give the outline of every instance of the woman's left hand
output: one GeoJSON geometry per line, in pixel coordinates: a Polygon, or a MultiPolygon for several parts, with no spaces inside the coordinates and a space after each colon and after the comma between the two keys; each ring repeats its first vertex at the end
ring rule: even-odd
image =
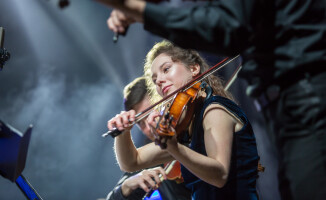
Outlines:
{"type": "Polygon", "coordinates": [[[159,117],[160,117],[160,113],[158,111],[154,111],[152,112],[148,115],[148,116],[146,120],[149,125],[151,127],[151,131],[154,135],[158,135],[156,134],[155,133],[155,129],[157,125],[159,117]]]}
{"type": "Polygon", "coordinates": [[[170,148],[176,147],[178,142],[177,139],[176,134],[173,134],[175,135],[171,137],[165,136],[160,136],[156,131],[157,124],[159,123],[158,120],[159,117],[161,116],[159,112],[155,111],[148,116],[147,121],[151,128],[151,131],[155,138],[155,141],[156,145],[160,145],[161,149],[162,148],[166,148],[162,146],[161,145],[166,143],[167,145],[167,150],[170,148]]]}

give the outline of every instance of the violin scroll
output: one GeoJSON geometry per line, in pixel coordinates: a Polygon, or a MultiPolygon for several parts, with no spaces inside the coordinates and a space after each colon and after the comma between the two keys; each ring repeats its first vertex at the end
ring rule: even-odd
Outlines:
{"type": "Polygon", "coordinates": [[[170,115],[169,111],[165,113],[163,118],[162,116],[159,121],[160,123],[157,124],[156,130],[157,136],[156,134],[155,144],[160,146],[162,149],[166,149],[167,147],[166,143],[168,138],[169,139],[176,134],[175,133],[174,129],[171,127],[171,123],[173,119],[173,116],[170,115]]]}

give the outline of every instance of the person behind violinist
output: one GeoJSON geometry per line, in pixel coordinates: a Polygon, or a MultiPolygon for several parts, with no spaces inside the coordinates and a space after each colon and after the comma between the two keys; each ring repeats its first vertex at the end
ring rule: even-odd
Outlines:
{"type": "MultiPolygon", "coordinates": [[[[167,140],[166,150],[152,142],[139,148],[134,147],[130,134],[130,123],[135,121],[135,111],[124,112],[108,121],[108,130],[116,128],[124,132],[115,138],[115,151],[120,168],[127,171],[133,171],[158,165],[176,159],[182,164],[182,175],[187,186],[192,192],[192,199],[225,199],[229,200],[236,199],[257,199],[256,187],[257,167],[259,158],[254,134],[250,122],[246,116],[233,100],[232,95],[224,90],[221,79],[212,75],[205,79],[212,90],[212,95],[204,92],[200,93],[200,99],[204,99],[200,107],[196,110],[187,134],[190,143],[178,141],[175,136],[167,140]]],[[[167,41],[162,41],[154,46],[147,55],[144,70],[152,99],[156,96],[165,97],[208,69],[209,67],[196,51],[187,49],[182,49],[167,41]]],[[[155,131],[156,121],[160,114],[154,110],[147,119],[152,131],[155,131]]]]}
{"type": "MultiPolygon", "coordinates": [[[[159,172],[164,169],[160,166],[157,167],[143,170],[130,173],[125,172],[112,191],[107,195],[106,200],[121,200],[130,199],[135,200],[142,199],[145,195],[145,190],[148,191],[147,189],[148,179],[153,187],[155,182],[151,180],[153,177],[156,181],[160,181],[159,176],[159,172]]],[[[144,77],[138,77],[128,84],[124,89],[124,106],[126,111],[131,110],[135,110],[137,113],[140,112],[151,105],[150,99],[147,93],[147,88],[144,77]]],[[[166,180],[160,184],[158,190],[162,200],[187,200],[191,199],[191,192],[187,189],[183,183],[177,183],[173,180],[166,180]]],[[[148,140],[154,140],[154,136],[150,133],[150,128],[146,120],[142,120],[137,123],[137,126],[141,131],[147,138],[146,143],[148,143],[148,140]]]]}

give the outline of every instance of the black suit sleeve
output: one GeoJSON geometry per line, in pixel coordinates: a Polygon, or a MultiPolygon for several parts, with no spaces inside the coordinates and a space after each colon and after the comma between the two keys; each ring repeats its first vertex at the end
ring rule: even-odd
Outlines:
{"type": "Polygon", "coordinates": [[[250,41],[253,36],[254,31],[253,30],[259,22],[259,17],[261,10],[261,5],[260,0],[254,0],[250,1],[246,0],[222,0],[188,8],[173,8],[169,7],[162,9],[162,6],[149,3],[146,4],[144,15],[144,28],[154,34],[158,35],[167,39],[184,48],[190,48],[207,51],[214,53],[233,55],[236,55],[250,45],[250,41]]]}

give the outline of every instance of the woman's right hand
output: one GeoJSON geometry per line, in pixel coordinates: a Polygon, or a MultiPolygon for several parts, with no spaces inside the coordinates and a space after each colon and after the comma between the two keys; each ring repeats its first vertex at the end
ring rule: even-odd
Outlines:
{"type": "Polygon", "coordinates": [[[132,110],[128,111],[121,111],[121,113],[117,115],[108,121],[107,126],[109,130],[114,130],[112,129],[116,128],[120,131],[129,131],[132,127],[132,125],[135,120],[135,116],[136,114],[135,110],[132,110]]]}

